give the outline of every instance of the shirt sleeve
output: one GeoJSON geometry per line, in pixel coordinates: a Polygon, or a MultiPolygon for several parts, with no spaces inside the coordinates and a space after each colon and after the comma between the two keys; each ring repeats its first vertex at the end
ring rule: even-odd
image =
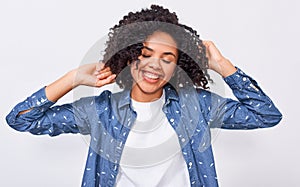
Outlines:
{"type": "Polygon", "coordinates": [[[232,90],[237,100],[235,100],[228,98],[224,98],[214,93],[204,91],[202,96],[204,99],[207,106],[207,119],[209,126],[214,128],[235,129],[250,129],[271,127],[279,123],[282,118],[282,115],[272,101],[262,90],[258,85],[256,81],[242,71],[241,69],[237,68],[237,71],[233,74],[229,76],[224,78],[224,80],[232,90]]]}
{"type": "Polygon", "coordinates": [[[40,135],[47,134],[51,136],[55,136],[64,133],[76,133],[89,134],[89,128],[87,119],[87,115],[85,111],[84,106],[85,99],[81,99],[71,104],[66,104],[58,106],[53,106],[55,103],[47,99],[45,92],[45,87],[38,91],[33,94],[29,97],[15,106],[10,113],[6,116],[6,120],[9,126],[18,131],[25,132],[29,132],[33,134],[40,135]],[[28,110],[31,109],[29,112],[22,114],[18,114],[22,111],[28,110]]]}

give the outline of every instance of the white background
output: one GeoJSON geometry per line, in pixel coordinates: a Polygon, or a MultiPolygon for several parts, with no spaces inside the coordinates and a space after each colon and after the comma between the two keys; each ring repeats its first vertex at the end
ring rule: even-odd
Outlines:
{"type": "MultiPolygon", "coordinates": [[[[68,71],[78,66],[86,53],[95,42],[106,35],[109,29],[130,11],[136,11],[155,3],[162,5],[177,13],[181,22],[191,26],[198,31],[203,39],[213,40],[225,56],[229,58],[232,62],[256,79],[264,90],[274,101],[282,112],[284,117],[280,124],[273,128],[247,131],[233,131],[223,130],[214,136],[213,143],[217,170],[220,186],[225,187],[234,187],[297,186],[299,182],[300,165],[299,134],[300,128],[297,116],[299,101],[298,77],[299,73],[300,11],[300,2],[296,0],[259,0],[243,1],[237,0],[164,1],[133,0],[121,1],[112,0],[102,1],[47,0],[43,1],[33,0],[0,0],[0,72],[1,80],[0,103],[0,186],[29,186],[33,187],[46,186],[69,187],[80,186],[88,148],[81,135],[64,135],[52,138],[45,136],[34,136],[27,133],[17,132],[7,126],[5,117],[15,104],[38,89],[50,83],[68,71]]],[[[71,93],[60,101],[61,103],[74,100],[71,93]]],[[[230,91],[226,90],[226,95],[231,96],[230,91]]]]}

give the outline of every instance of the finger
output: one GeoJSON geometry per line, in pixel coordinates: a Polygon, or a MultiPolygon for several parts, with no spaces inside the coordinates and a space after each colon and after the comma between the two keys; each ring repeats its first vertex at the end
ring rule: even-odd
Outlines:
{"type": "Polygon", "coordinates": [[[110,71],[110,67],[105,67],[103,63],[101,64],[103,65],[98,65],[96,66],[96,70],[94,74],[97,75],[102,74],[102,73],[110,71]]]}
{"type": "Polygon", "coordinates": [[[102,73],[101,73],[95,77],[99,78],[97,79],[104,79],[111,75],[113,73],[110,71],[102,73]]]}
{"type": "Polygon", "coordinates": [[[213,42],[208,40],[203,40],[202,42],[205,46],[209,46],[213,44],[213,42]]]}
{"type": "Polygon", "coordinates": [[[210,60],[211,52],[211,51],[213,47],[211,47],[215,45],[214,44],[212,41],[206,40],[207,41],[203,41],[203,43],[206,48],[205,53],[206,51],[206,56],[208,59],[209,60],[210,60]]]}
{"type": "Polygon", "coordinates": [[[107,67],[103,69],[99,72],[102,73],[106,72],[111,71],[110,67],[107,67]]]}
{"type": "MultiPolygon", "coordinates": [[[[206,55],[207,58],[209,54],[208,55],[209,49],[209,48],[212,42],[207,40],[203,40],[202,43],[205,47],[205,51],[206,55]]],[[[203,50],[202,46],[199,45],[198,47],[200,51],[201,50],[202,51],[203,50]]]]}
{"type": "Polygon", "coordinates": [[[116,74],[113,74],[104,79],[99,80],[96,82],[96,86],[101,87],[101,86],[115,82],[116,74]]]}
{"type": "Polygon", "coordinates": [[[103,73],[108,72],[110,71],[110,67],[107,67],[105,68],[95,72],[94,74],[97,75],[99,75],[103,73]]]}
{"type": "Polygon", "coordinates": [[[98,72],[102,70],[104,68],[105,64],[101,62],[98,62],[96,65],[96,71],[98,71],[98,72]]]}

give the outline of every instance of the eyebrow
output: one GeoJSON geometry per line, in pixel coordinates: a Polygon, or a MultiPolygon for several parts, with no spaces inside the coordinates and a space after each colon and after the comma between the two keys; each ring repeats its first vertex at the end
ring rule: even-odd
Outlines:
{"type": "MultiPolygon", "coordinates": [[[[171,55],[175,57],[176,59],[176,55],[174,53],[170,52],[165,52],[162,54],[167,55],[171,55]]],[[[154,50],[146,46],[142,47],[152,52],[154,51],[154,50]]]]}

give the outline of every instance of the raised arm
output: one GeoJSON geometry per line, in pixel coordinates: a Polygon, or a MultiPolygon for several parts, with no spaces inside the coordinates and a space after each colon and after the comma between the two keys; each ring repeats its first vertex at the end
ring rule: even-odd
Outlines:
{"type": "Polygon", "coordinates": [[[204,42],[207,49],[207,56],[209,60],[209,67],[221,75],[232,90],[238,100],[234,100],[229,98],[224,98],[216,94],[205,91],[201,91],[200,96],[204,102],[204,107],[208,108],[207,119],[212,127],[217,127],[229,129],[248,129],[270,127],[278,124],[282,117],[282,115],[269,97],[264,93],[255,80],[246,74],[241,70],[233,66],[231,62],[223,56],[213,43],[209,41],[204,42]]]}
{"type": "Polygon", "coordinates": [[[80,67],[69,72],[59,79],[47,86],[41,89],[33,94],[25,100],[16,105],[6,117],[7,123],[13,128],[19,131],[28,131],[34,134],[48,134],[52,136],[64,133],[76,133],[80,132],[84,133],[88,133],[86,121],[87,117],[84,110],[85,103],[89,102],[88,100],[93,98],[85,98],[70,104],[63,104],[65,105],[50,107],[59,99],[74,88],[80,85],[84,85],[98,87],[108,84],[114,81],[115,77],[111,72],[109,68],[104,68],[104,64],[96,63],[94,64],[89,64],[81,66],[80,67]]]}
{"type": "Polygon", "coordinates": [[[84,65],[76,69],[69,72],[65,75],[56,81],[46,87],[46,95],[48,99],[54,102],[55,102],[71,90],[76,87],[80,85],[83,85],[95,87],[100,87],[109,83],[113,82],[116,75],[111,73],[110,69],[109,67],[105,68],[104,69],[104,64],[97,63],[95,64],[90,64],[84,65]]]}

